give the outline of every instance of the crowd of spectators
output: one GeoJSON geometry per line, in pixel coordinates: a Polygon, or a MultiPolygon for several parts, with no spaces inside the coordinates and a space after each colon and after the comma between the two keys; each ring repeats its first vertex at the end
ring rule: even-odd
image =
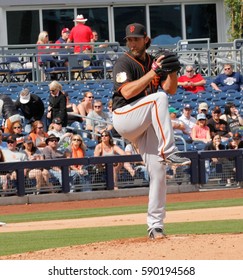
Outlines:
{"type": "MultiPolygon", "coordinates": [[[[3,122],[0,134],[0,158],[2,162],[65,158],[80,158],[85,157],[88,148],[85,144],[86,139],[94,140],[94,156],[98,156],[118,154],[134,154],[139,153],[130,142],[125,149],[113,143],[112,138],[114,130],[112,124],[112,100],[105,104],[99,99],[95,99],[92,90],[84,93],[78,104],[70,102],[69,94],[62,90],[62,85],[56,80],[49,83],[49,101],[46,107],[40,97],[25,88],[20,92],[15,102],[7,94],[0,94],[0,103],[3,122]]],[[[198,104],[197,113],[194,117],[191,112],[196,109],[189,103],[183,104],[180,110],[170,106],[169,111],[175,135],[180,135],[189,143],[201,142],[205,144],[205,150],[237,149],[243,148],[243,140],[240,131],[243,125],[243,120],[238,110],[233,102],[227,102],[224,107],[216,106],[210,110],[206,101],[198,104]]],[[[60,184],[62,183],[62,176],[60,168],[54,166],[48,170],[42,169],[25,170],[25,176],[36,181],[36,194],[40,193],[43,186],[47,186],[54,192],[51,177],[55,177],[60,184]]],[[[120,170],[124,167],[133,178],[138,170],[143,172],[145,180],[149,180],[145,166],[141,162],[132,164],[127,163],[114,166],[114,188],[118,189],[117,180],[120,170]]],[[[84,165],[70,166],[70,190],[75,191],[74,182],[78,180],[85,181],[85,176],[88,176],[88,171],[84,165]]],[[[196,93],[203,91],[204,83],[199,75],[195,75],[195,69],[189,65],[186,69],[186,77],[202,82],[189,85],[193,87],[202,87],[201,89],[191,88],[191,92],[196,93]]],[[[4,191],[10,186],[9,181],[16,179],[16,171],[0,175],[0,185],[4,191]]],[[[239,90],[242,86],[242,77],[232,72],[233,77],[237,77],[235,83],[239,83],[239,90]]],[[[232,70],[230,65],[224,66],[229,85],[230,70],[232,70]]],[[[190,89],[183,84],[178,83],[178,87],[184,87],[186,91],[190,89]]],[[[217,77],[211,85],[215,84],[219,81],[217,77]]],[[[218,159],[212,159],[211,162],[215,163],[218,159]]],[[[39,37],[47,37],[46,33],[39,37]]]]}

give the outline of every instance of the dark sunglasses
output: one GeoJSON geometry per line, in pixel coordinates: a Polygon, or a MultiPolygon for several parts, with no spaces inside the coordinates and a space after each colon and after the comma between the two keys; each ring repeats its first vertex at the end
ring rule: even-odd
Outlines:
{"type": "Polygon", "coordinates": [[[13,127],[13,129],[18,129],[23,128],[19,126],[17,127],[13,127]]]}
{"type": "Polygon", "coordinates": [[[94,108],[101,108],[101,106],[94,106],[94,108]]]}
{"type": "Polygon", "coordinates": [[[42,127],[36,127],[39,129],[43,129],[43,125],[42,127]]]}
{"type": "Polygon", "coordinates": [[[71,140],[74,141],[80,141],[81,143],[81,140],[76,138],[71,140]]]}
{"type": "Polygon", "coordinates": [[[186,72],[191,73],[189,72],[193,72],[193,70],[186,70],[186,72]]]}
{"type": "Polygon", "coordinates": [[[231,70],[231,68],[224,68],[224,70],[231,70]]]}
{"type": "Polygon", "coordinates": [[[58,140],[54,139],[52,139],[48,141],[52,142],[58,142],[58,140]]]}
{"type": "Polygon", "coordinates": [[[110,135],[108,134],[102,134],[101,137],[108,137],[110,135]]]}
{"type": "Polygon", "coordinates": [[[7,144],[14,144],[16,142],[14,141],[7,141],[7,144]]]}
{"type": "Polygon", "coordinates": [[[95,98],[92,96],[87,96],[87,98],[91,99],[95,98]]]}
{"type": "Polygon", "coordinates": [[[54,90],[50,90],[50,92],[55,92],[56,90],[55,88],[54,90]]]}

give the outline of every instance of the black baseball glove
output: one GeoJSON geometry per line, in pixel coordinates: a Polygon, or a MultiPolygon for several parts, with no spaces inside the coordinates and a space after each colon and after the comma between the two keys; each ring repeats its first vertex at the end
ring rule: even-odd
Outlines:
{"type": "Polygon", "coordinates": [[[152,68],[156,73],[157,74],[161,76],[169,74],[173,72],[178,72],[176,71],[180,70],[180,63],[176,54],[176,53],[168,51],[169,50],[159,49],[158,51],[153,54],[154,58],[154,62],[152,65],[152,68]],[[155,62],[160,56],[161,56],[164,55],[164,57],[161,62],[161,67],[158,66],[155,62]]]}

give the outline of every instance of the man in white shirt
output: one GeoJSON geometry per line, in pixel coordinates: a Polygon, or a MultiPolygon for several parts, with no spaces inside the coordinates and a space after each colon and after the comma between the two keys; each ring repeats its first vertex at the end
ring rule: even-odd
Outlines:
{"type": "Polygon", "coordinates": [[[190,135],[191,133],[192,128],[193,128],[197,121],[196,118],[195,118],[191,116],[192,110],[192,106],[191,108],[190,104],[185,104],[183,109],[183,113],[179,118],[179,120],[183,122],[185,127],[183,131],[184,134],[190,135]]]}

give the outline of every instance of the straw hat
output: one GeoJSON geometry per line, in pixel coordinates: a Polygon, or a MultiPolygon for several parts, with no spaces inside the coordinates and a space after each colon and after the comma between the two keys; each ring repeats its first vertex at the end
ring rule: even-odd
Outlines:
{"type": "Polygon", "coordinates": [[[74,21],[77,22],[85,22],[88,20],[84,18],[82,14],[81,15],[77,15],[76,19],[72,20],[74,21]]]}

